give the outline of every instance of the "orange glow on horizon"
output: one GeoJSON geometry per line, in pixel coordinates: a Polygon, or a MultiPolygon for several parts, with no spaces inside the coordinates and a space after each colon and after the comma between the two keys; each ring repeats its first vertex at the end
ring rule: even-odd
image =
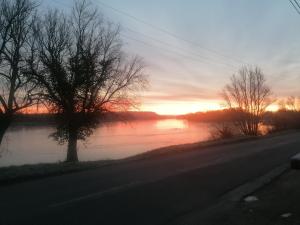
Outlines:
{"type": "Polygon", "coordinates": [[[45,114],[49,113],[48,109],[44,106],[38,106],[40,107],[34,106],[30,106],[32,107],[28,107],[20,111],[20,113],[29,114],[45,114]]]}
{"type": "MultiPolygon", "coordinates": [[[[150,105],[144,105],[141,107],[141,111],[151,111],[161,115],[181,115],[191,113],[202,112],[220,110],[227,108],[220,104],[221,101],[210,101],[212,102],[206,101],[208,102],[174,102],[162,103],[150,105]]],[[[279,106],[276,104],[271,104],[267,109],[267,111],[271,111],[274,112],[278,110],[279,106]]]]}
{"type": "MultiPolygon", "coordinates": [[[[160,115],[181,115],[191,113],[202,112],[218,110],[221,110],[225,108],[219,103],[222,101],[214,101],[192,102],[175,102],[174,101],[170,102],[153,104],[142,104],[142,105],[138,111],[149,111],[154,112],[160,115]]],[[[37,114],[49,113],[47,109],[44,107],[39,107],[33,106],[23,110],[22,113],[28,114],[32,114],[39,113],[37,114]]],[[[272,104],[266,109],[269,111],[277,111],[280,107],[276,104],[272,104]]]]}
{"type": "Polygon", "coordinates": [[[171,101],[173,102],[161,103],[154,104],[148,105],[142,105],[141,109],[139,110],[144,111],[151,111],[161,115],[180,115],[202,111],[205,111],[220,110],[224,108],[221,106],[219,101],[203,102],[177,102],[171,101]]]}

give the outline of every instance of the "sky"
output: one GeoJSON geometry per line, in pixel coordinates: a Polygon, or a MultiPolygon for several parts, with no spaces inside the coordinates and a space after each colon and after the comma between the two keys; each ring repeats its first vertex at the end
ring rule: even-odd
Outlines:
{"type": "MultiPolygon", "coordinates": [[[[131,55],[138,55],[144,59],[150,84],[147,90],[141,93],[141,111],[152,111],[162,114],[182,114],[192,112],[220,109],[222,102],[220,93],[225,84],[229,82],[230,76],[238,71],[241,66],[246,65],[259,66],[265,74],[268,84],[272,90],[274,98],[282,98],[290,96],[300,96],[300,44],[300,17],[288,0],[164,0],[91,0],[110,21],[121,25],[121,37],[124,43],[124,51],[131,55]]],[[[42,0],[43,8],[56,7],[67,10],[72,4],[72,0],[42,0]]]]}

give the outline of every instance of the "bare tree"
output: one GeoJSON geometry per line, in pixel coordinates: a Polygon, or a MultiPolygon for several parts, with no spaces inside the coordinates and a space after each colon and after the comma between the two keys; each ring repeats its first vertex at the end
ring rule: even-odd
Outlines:
{"type": "Polygon", "coordinates": [[[146,85],[146,78],[143,73],[144,66],[141,60],[137,57],[130,59],[121,51],[122,43],[119,37],[119,28],[106,21],[93,6],[84,1],[76,1],[71,14],[67,14],[57,11],[50,10],[36,25],[35,32],[36,36],[32,48],[32,56],[28,63],[30,68],[28,72],[29,76],[33,76],[35,84],[40,88],[40,95],[43,99],[45,106],[58,115],[59,120],[57,132],[52,135],[61,143],[68,142],[67,156],[66,161],[71,162],[78,162],[77,149],[77,140],[84,140],[91,134],[103,112],[118,110],[125,110],[136,105],[135,93],[146,85]]]}
{"type": "Polygon", "coordinates": [[[233,75],[229,84],[225,86],[222,95],[228,106],[228,107],[237,112],[236,116],[234,120],[243,134],[248,135],[259,135],[259,124],[268,106],[272,103],[271,98],[271,92],[269,87],[267,86],[264,74],[262,72],[258,67],[244,67],[239,71],[238,75],[233,75]]]}
{"type": "Polygon", "coordinates": [[[285,104],[286,102],[286,108],[289,110],[296,111],[300,111],[300,100],[298,99],[294,96],[289,96],[286,101],[285,104]]]}
{"type": "Polygon", "coordinates": [[[285,112],[283,111],[288,112],[286,111],[299,112],[300,110],[300,98],[298,98],[294,96],[289,96],[288,98],[282,99],[277,102],[278,106],[278,111],[285,112]]]}
{"type": "Polygon", "coordinates": [[[28,40],[31,33],[31,25],[34,14],[34,11],[36,4],[30,0],[0,0],[1,5],[0,6],[0,144],[5,133],[11,122],[15,113],[33,104],[32,93],[32,87],[28,84],[28,79],[24,77],[23,69],[26,63],[26,57],[28,56],[29,50],[28,40]]]}

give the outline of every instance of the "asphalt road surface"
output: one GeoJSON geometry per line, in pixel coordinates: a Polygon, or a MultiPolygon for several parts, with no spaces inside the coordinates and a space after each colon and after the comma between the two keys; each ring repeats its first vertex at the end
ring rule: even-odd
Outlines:
{"type": "Polygon", "coordinates": [[[179,218],[195,210],[204,209],[218,201],[222,195],[235,188],[268,172],[274,168],[289,161],[290,157],[300,152],[300,132],[295,132],[244,142],[210,147],[203,149],[131,162],[113,165],[93,170],[36,180],[0,187],[0,225],[57,225],[88,225],[92,224],[115,225],[155,225],[172,224],[179,218]]]}

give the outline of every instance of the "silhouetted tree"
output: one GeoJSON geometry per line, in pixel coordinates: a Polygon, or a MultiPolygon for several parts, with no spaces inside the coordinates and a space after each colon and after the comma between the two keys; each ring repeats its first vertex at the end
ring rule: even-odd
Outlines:
{"type": "Polygon", "coordinates": [[[0,145],[1,143],[5,132],[11,123],[15,113],[33,104],[33,97],[32,93],[33,87],[29,85],[27,77],[24,76],[23,69],[26,63],[25,62],[29,52],[29,47],[28,43],[31,33],[31,25],[36,5],[35,3],[29,0],[0,0],[0,145]]]}
{"type": "Polygon", "coordinates": [[[211,133],[211,137],[213,140],[228,139],[234,137],[234,132],[232,128],[232,124],[225,122],[220,122],[216,124],[214,124],[213,129],[209,132],[211,133]]]}
{"type": "Polygon", "coordinates": [[[294,96],[289,96],[286,101],[287,110],[288,109],[294,111],[300,111],[300,100],[294,96]]]}
{"type": "Polygon", "coordinates": [[[282,99],[279,101],[277,103],[279,107],[279,111],[296,111],[294,112],[300,111],[300,102],[299,98],[298,98],[294,96],[290,96],[284,99],[282,99]]]}
{"type": "Polygon", "coordinates": [[[234,120],[243,134],[248,135],[259,135],[259,124],[267,108],[272,102],[270,98],[271,94],[270,88],[266,85],[266,81],[264,75],[261,70],[257,67],[254,68],[250,67],[244,67],[239,71],[238,75],[233,75],[229,84],[225,86],[222,95],[228,106],[228,107],[237,112],[234,120]]]}
{"type": "Polygon", "coordinates": [[[278,111],[271,114],[270,119],[272,127],[272,131],[277,131],[289,129],[299,129],[300,127],[300,103],[299,98],[297,98],[293,96],[289,96],[289,97],[285,99],[281,99],[278,103],[279,107],[278,111]]]}
{"type": "Polygon", "coordinates": [[[137,57],[130,59],[121,51],[122,43],[119,37],[119,28],[106,21],[93,6],[84,1],[76,1],[71,14],[67,14],[57,11],[50,10],[35,26],[35,41],[32,45],[32,50],[31,58],[28,62],[30,68],[27,73],[33,78],[34,82],[40,89],[40,96],[44,101],[46,107],[59,116],[57,132],[52,135],[61,143],[68,142],[67,156],[66,161],[71,162],[78,162],[77,149],[77,140],[84,140],[90,135],[98,123],[102,113],[108,111],[125,110],[136,105],[135,93],[146,85],[146,78],[143,73],[143,62],[137,57]]]}

